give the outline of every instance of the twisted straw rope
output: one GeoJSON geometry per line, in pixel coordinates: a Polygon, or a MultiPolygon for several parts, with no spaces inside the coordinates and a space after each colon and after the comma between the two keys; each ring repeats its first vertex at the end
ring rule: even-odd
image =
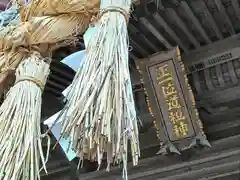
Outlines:
{"type": "MultiPolygon", "coordinates": [[[[41,54],[49,56],[48,52],[65,45],[74,44],[78,41],[77,36],[85,31],[89,24],[92,18],[97,12],[99,8],[99,0],[93,0],[89,1],[83,0],[62,0],[54,1],[56,0],[31,0],[28,4],[20,9],[20,17],[21,21],[19,25],[12,24],[4,28],[0,28],[0,86],[5,87],[5,81],[9,81],[6,73],[11,69],[15,69],[27,54],[27,51],[31,50],[35,46],[41,47],[39,50],[41,54]],[[22,50],[24,46],[25,50],[23,52],[22,50]],[[62,31],[59,31],[60,27],[62,31]]],[[[0,90],[0,97],[2,92],[4,90],[0,90]]]]}
{"type": "Polygon", "coordinates": [[[40,127],[41,115],[41,102],[42,88],[37,85],[39,85],[44,87],[49,73],[49,64],[45,62],[39,53],[35,52],[30,52],[30,55],[25,58],[18,67],[16,73],[16,83],[9,91],[5,100],[0,108],[0,135],[1,139],[0,146],[0,175],[6,173],[7,178],[15,180],[20,180],[21,177],[31,180],[41,179],[39,173],[41,170],[40,165],[42,165],[45,172],[47,172],[45,164],[48,158],[48,154],[50,147],[50,140],[48,137],[48,148],[46,157],[44,157],[41,142],[43,138],[49,136],[42,136],[40,127]],[[27,80],[29,82],[23,82],[27,80]]]}
{"type": "Polygon", "coordinates": [[[41,90],[43,93],[44,87],[44,83],[42,81],[30,76],[22,76],[24,77],[20,77],[15,83],[15,85],[20,82],[27,81],[31,82],[37,85],[41,90]]]}
{"type": "Polygon", "coordinates": [[[61,132],[63,137],[70,137],[71,140],[70,145],[78,155],[81,161],[86,157],[90,160],[96,160],[100,168],[105,152],[107,157],[107,170],[110,170],[111,164],[123,162],[123,178],[127,180],[128,144],[130,144],[131,148],[132,159],[133,165],[137,165],[140,154],[138,135],[138,129],[137,120],[132,91],[131,81],[128,66],[128,40],[127,25],[131,3],[131,0],[103,0],[101,3],[101,10],[97,17],[96,30],[91,37],[87,47],[84,64],[78,71],[73,81],[72,86],[66,97],[68,100],[62,112],[59,116],[65,119],[62,123],[62,130],[61,132]]]}
{"type": "Polygon", "coordinates": [[[124,16],[127,23],[129,22],[130,13],[124,9],[120,7],[114,6],[110,6],[101,10],[100,11],[96,17],[97,18],[92,20],[97,21],[105,14],[111,12],[117,12],[123,15],[124,16]]]}
{"type": "Polygon", "coordinates": [[[2,141],[0,143],[0,175],[6,173],[9,179],[18,180],[22,177],[25,179],[35,180],[40,179],[39,170],[40,161],[46,173],[46,160],[44,159],[40,136],[41,95],[49,72],[49,64],[45,63],[41,53],[37,53],[32,50],[45,44],[52,46],[59,46],[60,41],[64,46],[70,40],[74,41],[77,35],[83,32],[87,27],[90,22],[92,16],[91,9],[95,9],[95,6],[99,4],[98,0],[87,1],[86,5],[86,0],[75,0],[75,5],[68,9],[70,6],[65,5],[70,0],[59,0],[54,8],[61,11],[50,12],[51,8],[46,9],[45,14],[40,14],[42,6],[49,5],[57,1],[45,0],[32,0],[28,5],[21,10],[21,22],[18,26],[13,25],[0,29],[0,60],[0,77],[7,78],[2,75],[9,70],[17,67],[16,74],[16,82],[9,92],[4,102],[0,108],[0,136],[2,141]],[[82,8],[84,12],[75,13],[82,8]],[[22,48],[27,51],[19,51],[22,48]],[[85,9],[88,4],[89,9],[85,9]],[[60,26],[62,31],[59,31],[60,26]],[[13,58],[18,56],[18,59],[13,58]],[[17,152],[12,154],[12,151],[17,152]],[[89,10],[88,14],[85,13],[89,10]],[[8,155],[10,160],[8,161],[8,155]],[[15,143],[17,140],[18,144],[15,143]],[[16,124],[18,125],[16,129],[16,124]]]}

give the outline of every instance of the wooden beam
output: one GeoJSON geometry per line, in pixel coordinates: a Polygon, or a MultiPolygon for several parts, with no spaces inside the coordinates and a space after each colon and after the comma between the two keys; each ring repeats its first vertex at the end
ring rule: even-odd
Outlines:
{"type": "Polygon", "coordinates": [[[145,50],[147,49],[145,49],[136,42],[133,38],[129,37],[130,43],[130,44],[133,48],[134,49],[138,51],[139,53],[140,51],[140,53],[143,57],[147,57],[148,56],[148,52],[145,50]]]}
{"type": "Polygon", "coordinates": [[[131,32],[137,35],[139,39],[140,38],[143,39],[143,40],[149,48],[150,48],[154,51],[157,52],[159,51],[159,47],[158,49],[154,44],[150,42],[150,40],[143,35],[144,34],[140,32],[133,24],[129,24],[128,27],[130,31],[131,32]]]}
{"type": "Polygon", "coordinates": [[[73,77],[74,79],[75,72],[70,68],[68,66],[61,63],[60,65],[60,63],[57,65],[53,65],[54,62],[53,61],[50,68],[52,72],[55,72],[63,75],[64,73],[64,78],[68,79],[68,80],[72,81],[73,77]],[[67,68],[64,68],[65,67],[67,68]]]}
{"type": "Polygon", "coordinates": [[[167,23],[160,15],[156,13],[156,14],[153,15],[154,19],[161,25],[170,36],[174,39],[177,44],[178,45],[183,49],[185,53],[188,53],[189,49],[188,51],[188,48],[181,40],[173,30],[167,23]]]}
{"type": "Polygon", "coordinates": [[[239,21],[240,19],[240,5],[238,0],[231,0],[232,4],[233,7],[235,12],[238,19],[239,21]]]}
{"type": "MultiPolygon", "coordinates": [[[[169,175],[173,176],[176,174],[181,174],[182,177],[185,171],[185,176],[189,178],[187,180],[195,174],[199,177],[199,174],[204,175],[204,171],[200,169],[207,168],[211,169],[210,174],[213,172],[217,172],[225,168],[229,171],[233,171],[239,161],[237,157],[239,157],[240,153],[240,144],[238,143],[240,139],[240,135],[224,139],[218,141],[212,142],[212,148],[208,148],[201,150],[194,150],[195,154],[191,156],[186,152],[186,157],[190,157],[186,160],[184,160],[182,156],[176,156],[178,155],[170,156],[164,156],[160,155],[140,160],[139,166],[135,167],[131,167],[131,163],[129,163],[129,180],[156,179],[158,178],[150,178],[158,173],[158,177],[164,176],[165,177],[170,177],[169,175]],[[187,176],[190,174],[192,176],[187,176]],[[220,165],[225,164],[222,166],[220,165]]],[[[102,171],[86,174],[84,176],[80,176],[79,180],[113,180],[111,179],[120,180],[121,178],[121,171],[118,167],[114,167],[110,173],[106,173],[104,170],[102,171]]]]}
{"type": "Polygon", "coordinates": [[[219,53],[222,53],[229,50],[240,46],[240,34],[236,34],[236,35],[231,36],[221,41],[214,42],[214,43],[203,46],[195,50],[191,51],[187,54],[185,54],[183,55],[183,59],[185,66],[191,65],[191,64],[200,60],[203,59],[210,57],[219,53]]]}
{"type": "MultiPolygon", "coordinates": [[[[228,173],[226,173],[216,174],[208,177],[207,180],[234,180],[232,179],[236,180],[239,179],[240,170],[234,170],[236,171],[232,171],[228,173]]],[[[197,179],[200,180],[206,180],[206,178],[200,178],[202,179],[197,179]]]]}
{"type": "MultiPolygon", "coordinates": [[[[239,166],[239,161],[237,160],[235,155],[234,158],[228,159],[223,159],[226,160],[221,163],[221,161],[208,162],[210,163],[208,165],[212,164],[212,166],[207,166],[207,164],[206,163],[204,168],[204,166],[197,167],[200,169],[195,170],[191,170],[180,173],[176,173],[175,175],[169,177],[163,178],[159,178],[155,180],[180,180],[182,179],[187,180],[191,180],[196,179],[200,177],[205,177],[205,179],[212,175],[217,174],[226,173],[233,170],[237,169],[239,166]],[[217,165],[215,164],[218,163],[217,165]],[[226,163],[227,162],[229,163],[226,163]]],[[[190,166],[189,168],[191,168],[190,166]]]]}
{"type": "Polygon", "coordinates": [[[221,41],[223,38],[223,36],[216,23],[212,15],[209,11],[207,6],[206,5],[204,1],[200,1],[204,9],[204,13],[207,17],[207,19],[211,25],[217,36],[221,41]]]}
{"type": "Polygon", "coordinates": [[[181,29],[185,34],[193,45],[197,48],[201,47],[200,46],[200,44],[197,40],[192,34],[189,30],[186,25],[179,16],[173,8],[167,8],[166,10],[172,18],[181,29]]]}
{"type": "Polygon", "coordinates": [[[212,41],[207,34],[203,28],[199,21],[196,17],[186,1],[182,1],[180,5],[184,10],[185,12],[189,17],[192,21],[194,25],[197,29],[206,42],[210,44],[211,42],[212,44],[212,41]]]}
{"type": "Polygon", "coordinates": [[[167,49],[172,49],[173,47],[170,43],[152,24],[145,18],[140,18],[140,22],[156,37],[167,49]]]}
{"type": "Polygon", "coordinates": [[[229,30],[230,35],[232,35],[236,34],[235,30],[232,24],[230,19],[229,18],[224,6],[223,5],[221,0],[214,0],[215,3],[219,11],[223,16],[225,20],[229,27],[228,32],[229,30]]]}

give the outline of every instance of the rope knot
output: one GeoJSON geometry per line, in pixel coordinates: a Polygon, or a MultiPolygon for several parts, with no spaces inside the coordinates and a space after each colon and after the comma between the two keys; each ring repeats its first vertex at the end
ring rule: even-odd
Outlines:
{"type": "Polygon", "coordinates": [[[15,85],[20,82],[27,81],[31,82],[38,86],[41,90],[43,93],[44,87],[44,83],[43,82],[39,80],[34,77],[28,76],[24,76],[26,77],[20,77],[17,81],[16,79],[15,85]]]}
{"type": "Polygon", "coordinates": [[[128,11],[121,7],[115,6],[110,6],[101,10],[100,11],[97,16],[92,18],[92,20],[96,22],[98,20],[105,14],[109,12],[117,12],[123,15],[125,19],[127,24],[128,24],[129,20],[130,14],[128,11]]]}

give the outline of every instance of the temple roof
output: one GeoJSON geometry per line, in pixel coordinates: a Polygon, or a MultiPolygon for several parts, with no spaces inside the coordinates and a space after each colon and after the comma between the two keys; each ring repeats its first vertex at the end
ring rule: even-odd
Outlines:
{"type": "MultiPolygon", "coordinates": [[[[145,58],[154,53],[172,48],[179,44],[182,54],[184,63],[187,67],[193,63],[202,59],[224,51],[233,48],[240,46],[239,34],[240,28],[240,12],[239,1],[235,0],[162,0],[162,3],[156,6],[155,1],[149,0],[139,0],[135,5],[128,27],[129,31],[131,51],[130,52],[130,67],[137,108],[144,125],[140,130],[140,138],[142,153],[142,158],[146,158],[150,156],[154,156],[159,147],[159,142],[157,138],[152,124],[152,120],[147,107],[143,90],[136,67],[135,62],[140,58],[145,58]]],[[[200,149],[195,151],[189,161],[183,156],[178,157],[160,156],[141,160],[138,168],[130,170],[130,179],[146,179],[145,175],[140,175],[150,170],[149,179],[155,179],[158,177],[162,177],[175,179],[179,171],[179,177],[184,177],[190,179],[205,172],[197,169],[205,167],[210,169],[208,175],[215,179],[225,179],[230,180],[235,178],[239,172],[236,169],[238,163],[235,159],[239,154],[239,146],[237,146],[240,125],[239,116],[238,100],[233,97],[238,97],[240,76],[240,60],[236,59],[228,63],[228,68],[222,65],[212,67],[189,75],[189,79],[192,83],[197,103],[207,136],[214,148],[203,150],[200,149]],[[161,167],[161,162],[170,162],[174,159],[178,159],[173,164],[167,164],[166,168],[161,167]],[[220,76],[216,76],[216,71],[224,75],[222,82],[220,76]],[[225,168],[223,175],[216,175],[216,172],[220,171],[225,168]],[[201,84],[201,91],[195,88],[195,84],[201,84]],[[157,158],[158,162],[157,165],[152,165],[157,158]],[[216,157],[211,162],[206,159],[216,157]],[[223,85],[217,85],[220,80],[223,85]],[[235,161],[229,162],[228,158],[232,159],[235,161]],[[191,164],[193,164],[193,171],[191,171],[191,164]],[[213,87],[208,85],[213,83],[213,87]],[[227,80],[225,76],[232,81],[227,80]],[[200,164],[204,161],[203,165],[200,164]]],[[[59,99],[59,92],[73,79],[73,74],[69,75],[69,70],[61,69],[52,79],[51,76],[47,86],[46,93],[52,94],[59,99]],[[58,79],[58,75],[66,77],[58,79]],[[64,84],[63,79],[66,79],[64,84]]],[[[115,170],[108,175],[104,170],[99,173],[94,173],[89,175],[81,174],[80,179],[83,177],[96,179],[109,177],[110,180],[115,179],[121,175],[120,170],[115,170]]],[[[60,169],[54,176],[56,177],[70,171],[70,167],[67,163],[56,169],[60,169]]],[[[94,170],[95,164],[86,163],[84,171],[86,172],[94,170]]],[[[61,67],[56,64],[51,68],[56,69],[55,66],[61,67]]],[[[46,97],[46,102],[49,102],[46,97]]],[[[49,110],[48,114],[52,112],[49,110]]]]}
{"type": "MultiPolygon", "coordinates": [[[[152,126],[152,120],[147,108],[142,87],[136,67],[135,62],[140,58],[145,58],[154,53],[172,48],[178,45],[180,48],[183,56],[183,60],[186,66],[190,65],[194,62],[229,49],[240,46],[240,8],[238,0],[162,0],[160,4],[156,5],[154,0],[138,0],[135,4],[128,28],[129,32],[131,49],[130,54],[130,69],[133,81],[133,88],[135,92],[136,103],[139,109],[140,116],[143,121],[144,125],[140,130],[141,146],[144,158],[155,155],[158,149],[159,145],[155,132],[152,126]]],[[[140,161],[139,169],[135,171],[134,168],[130,170],[130,178],[135,179],[147,179],[141,173],[145,172],[149,170],[150,179],[156,179],[156,173],[160,177],[170,177],[175,180],[178,172],[180,177],[188,177],[189,180],[197,174],[205,173],[199,169],[205,167],[210,168],[209,173],[215,179],[222,179],[216,175],[216,169],[225,170],[223,173],[236,179],[235,174],[240,173],[236,169],[238,162],[234,161],[240,154],[238,145],[240,124],[239,117],[239,100],[237,100],[239,90],[240,74],[240,59],[236,59],[226,64],[227,68],[223,65],[217,66],[189,75],[189,80],[194,79],[192,84],[197,101],[201,117],[204,123],[205,131],[213,146],[213,149],[199,150],[190,159],[186,165],[184,157],[170,157],[160,156],[140,161]],[[173,161],[174,163],[170,164],[165,168],[161,166],[161,162],[173,161]],[[189,171],[191,163],[193,166],[193,171],[189,171]],[[210,162],[206,159],[217,157],[210,162]],[[225,75],[222,77],[217,75],[217,73],[225,75]],[[201,85],[200,91],[196,86],[201,85]],[[233,162],[227,161],[229,157],[233,162]],[[157,165],[153,163],[157,160],[157,165]],[[215,169],[213,165],[218,165],[215,169]]],[[[52,73],[48,80],[43,99],[43,118],[47,117],[61,109],[61,93],[71,82],[74,76],[74,71],[56,61],[54,61],[51,66],[52,73]]],[[[52,154],[49,164],[49,177],[44,176],[44,179],[59,179],[59,175],[64,175],[69,174],[70,168],[69,164],[60,149],[56,149],[52,154]]],[[[121,176],[120,171],[114,170],[111,174],[93,173],[88,176],[97,179],[101,175],[103,179],[108,176],[113,178],[121,176]]],[[[69,54],[69,49],[65,48],[54,54],[66,53],[60,56],[64,57],[69,54]]],[[[9,0],[0,0],[0,9],[3,10],[9,0]]],[[[93,170],[95,166],[90,163],[83,171],[89,171],[93,170]]],[[[230,180],[230,178],[224,178],[230,180]]]]}

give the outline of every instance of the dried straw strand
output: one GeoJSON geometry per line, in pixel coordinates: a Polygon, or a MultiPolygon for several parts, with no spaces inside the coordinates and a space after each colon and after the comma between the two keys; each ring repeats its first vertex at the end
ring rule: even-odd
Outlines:
{"type": "MultiPolygon", "coordinates": [[[[39,54],[35,52],[31,54],[21,62],[16,71],[16,79],[15,84],[9,91],[5,100],[0,108],[0,168],[0,176],[6,175],[7,179],[16,180],[22,179],[35,180],[40,179],[40,162],[42,165],[44,170],[47,172],[45,164],[48,158],[48,154],[44,158],[41,142],[43,137],[41,134],[40,124],[41,112],[41,102],[42,90],[39,86],[39,82],[45,85],[49,72],[49,64],[45,62],[39,54]]],[[[48,138],[48,152],[50,147],[50,139],[48,138]]]]}
{"type": "Polygon", "coordinates": [[[78,71],[73,82],[72,87],[67,96],[68,101],[61,114],[66,120],[63,122],[62,135],[71,137],[71,142],[70,146],[75,150],[81,159],[87,157],[91,160],[97,160],[100,168],[104,152],[107,152],[107,159],[108,165],[107,170],[109,170],[111,163],[118,163],[123,161],[123,178],[127,180],[127,165],[128,141],[130,141],[133,164],[137,165],[140,154],[139,145],[137,120],[132,91],[130,76],[128,66],[128,49],[127,18],[130,10],[131,0],[103,0],[101,3],[101,14],[96,25],[96,31],[91,38],[86,51],[86,55],[83,66],[78,71]]]}
{"type": "MultiPolygon", "coordinates": [[[[40,1],[32,0],[29,4],[21,10],[21,18],[22,22],[17,26],[12,24],[4,28],[0,28],[0,76],[3,83],[7,76],[3,76],[10,69],[16,69],[16,79],[15,84],[10,90],[4,102],[0,108],[0,136],[1,140],[0,145],[0,176],[5,174],[6,178],[15,180],[22,179],[36,180],[40,178],[40,165],[42,165],[45,172],[47,172],[45,164],[48,156],[44,157],[41,142],[40,122],[41,108],[41,98],[42,90],[46,82],[47,77],[49,73],[49,64],[45,62],[40,54],[31,50],[39,50],[42,45],[52,46],[67,43],[76,39],[76,35],[84,31],[90,22],[92,14],[91,9],[85,9],[85,11],[76,13],[75,10],[81,7],[85,8],[86,0],[76,0],[75,6],[70,9],[62,3],[55,4],[61,8],[62,12],[51,13],[38,16],[39,5],[34,7],[34,2],[40,2],[40,5],[47,3],[51,6],[51,1],[47,0],[40,1]],[[35,9],[36,14],[32,13],[35,9]],[[85,14],[89,11],[89,14],[85,14]]],[[[94,3],[90,6],[90,0],[87,4],[92,8],[96,5],[97,0],[93,0],[94,3]]],[[[67,0],[63,0],[60,2],[70,2],[67,0]]],[[[49,50],[51,48],[46,48],[45,51],[49,50]]]]}
{"type": "Polygon", "coordinates": [[[74,0],[74,4],[72,0],[62,0],[58,1],[46,0],[31,0],[27,5],[22,7],[20,13],[22,22],[18,24],[15,22],[6,27],[0,29],[0,74],[1,78],[0,87],[3,87],[5,82],[8,79],[4,72],[10,69],[15,69],[17,65],[24,59],[14,58],[16,56],[25,56],[25,51],[18,51],[24,47],[42,47],[38,49],[42,55],[46,54],[55,49],[62,46],[66,46],[70,44],[73,44],[78,41],[77,36],[85,31],[91,20],[92,16],[94,16],[99,6],[99,0],[91,0],[86,2],[86,0],[74,0]],[[41,48],[44,46],[48,48],[41,48]]]}

